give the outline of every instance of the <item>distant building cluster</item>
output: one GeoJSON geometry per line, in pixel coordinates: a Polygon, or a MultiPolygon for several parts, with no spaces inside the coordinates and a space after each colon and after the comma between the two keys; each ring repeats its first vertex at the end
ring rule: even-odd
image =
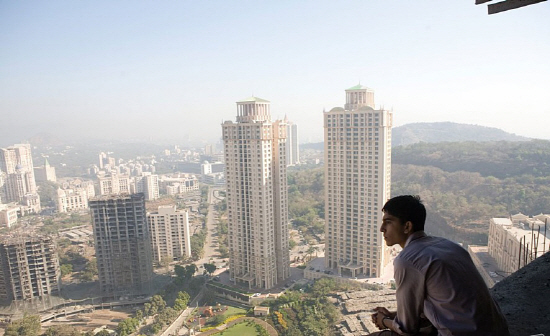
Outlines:
{"type": "Polygon", "coordinates": [[[57,190],[57,197],[56,201],[57,207],[57,212],[62,213],[82,210],[84,209],[88,209],[88,200],[96,195],[93,181],[83,181],[79,179],[72,179],[70,180],[66,180],[60,184],[57,190]]]}
{"type": "MultiPolygon", "coordinates": [[[[38,213],[41,211],[40,198],[38,194],[31,151],[31,146],[28,144],[17,144],[7,148],[0,148],[0,225],[9,226],[13,225],[17,220],[17,218],[30,213],[38,213]]],[[[54,172],[52,178],[56,178],[54,172]]]]}

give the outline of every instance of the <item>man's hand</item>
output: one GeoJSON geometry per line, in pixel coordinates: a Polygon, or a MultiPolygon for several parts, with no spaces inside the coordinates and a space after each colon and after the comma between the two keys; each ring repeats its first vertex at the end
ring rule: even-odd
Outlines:
{"type": "Polygon", "coordinates": [[[390,321],[386,322],[388,324],[384,325],[383,320],[385,317],[389,317],[393,320],[396,316],[396,312],[392,312],[388,311],[385,307],[378,307],[374,309],[375,314],[374,312],[372,315],[372,320],[373,322],[380,330],[387,329],[390,324],[390,321]]]}

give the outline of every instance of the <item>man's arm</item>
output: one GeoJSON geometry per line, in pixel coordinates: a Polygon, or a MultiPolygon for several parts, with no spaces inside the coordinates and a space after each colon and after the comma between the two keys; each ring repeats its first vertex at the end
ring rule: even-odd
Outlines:
{"type": "Polygon", "coordinates": [[[375,313],[372,315],[373,321],[374,324],[381,330],[386,329],[390,329],[394,331],[395,331],[392,325],[393,324],[393,320],[396,316],[396,312],[392,312],[388,311],[385,307],[378,307],[374,309],[375,313]]]}
{"type": "MultiPolygon", "coordinates": [[[[409,262],[400,258],[396,258],[394,265],[394,273],[396,284],[397,314],[393,320],[391,329],[399,334],[410,335],[417,333],[420,327],[420,318],[423,308],[425,297],[425,282],[424,275],[415,267],[409,262]]],[[[385,324],[387,325],[391,323],[386,319],[385,324]]]]}

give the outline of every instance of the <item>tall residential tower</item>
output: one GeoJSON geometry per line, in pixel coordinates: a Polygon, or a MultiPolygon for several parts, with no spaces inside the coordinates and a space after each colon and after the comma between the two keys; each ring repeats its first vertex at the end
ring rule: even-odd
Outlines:
{"type": "Polygon", "coordinates": [[[286,168],[286,124],[282,121],[271,122],[270,102],[256,97],[237,102],[237,122],[227,121],[222,124],[224,146],[228,217],[228,235],[230,275],[237,282],[248,286],[269,289],[290,276],[288,238],[289,240],[286,168]]]}
{"type": "Polygon", "coordinates": [[[336,107],[324,113],[325,165],[325,232],[326,236],[325,259],[325,267],[337,270],[338,274],[352,277],[361,276],[380,277],[383,266],[388,263],[388,254],[382,234],[379,230],[382,218],[381,209],[390,196],[391,170],[391,138],[392,112],[382,109],[374,109],[374,91],[362,85],[358,85],[346,90],[346,101],[345,108],[336,107]]]}
{"type": "Polygon", "coordinates": [[[150,237],[146,217],[146,212],[144,196],[141,192],[137,194],[111,195],[95,197],[88,202],[91,211],[100,288],[103,295],[110,296],[147,294],[151,290],[152,270],[151,247],[150,237]]]}
{"type": "Polygon", "coordinates": [[[286,148],[287,166],[293,166],[299,164],[299,152],[298,133],[298,129],[297,125],[289,121],[285,116],[285,122],[287,125],[287,141],[286,148]]]}

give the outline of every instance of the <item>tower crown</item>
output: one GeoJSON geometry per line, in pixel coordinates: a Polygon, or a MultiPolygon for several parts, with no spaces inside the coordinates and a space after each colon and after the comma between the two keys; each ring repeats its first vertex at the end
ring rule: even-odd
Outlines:
{"type": "Polygon", "coordinates": [[[366,106],[370,107],[374,109],[374,91],[363,85],[359,84],[352,87],[346,90],[345,89],[346,95],[346,99],[345,110],[356,110],[362,107],[366,106]]]}
{"type": "Polygon", "coordinates": [[[245,123],[246,122],[258,122],[269,121],[271,120],[270,109],[270,101],[253,96],[246,99],[237,102],[237,122],[245,123]]]}

